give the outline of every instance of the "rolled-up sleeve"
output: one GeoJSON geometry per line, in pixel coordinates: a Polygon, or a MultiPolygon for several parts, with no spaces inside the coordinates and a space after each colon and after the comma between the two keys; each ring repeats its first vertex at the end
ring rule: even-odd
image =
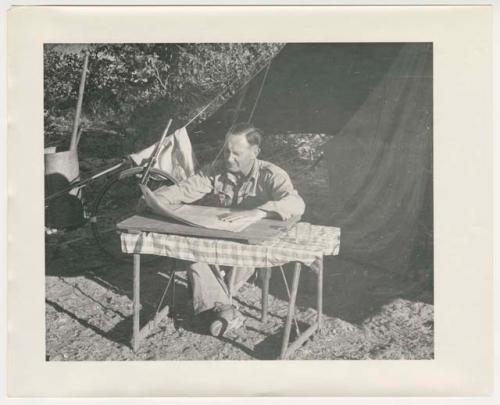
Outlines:
{"type": "Polygon", "coordinates": [[[294,216],[302,216],[305,210],[305,202],[294,187],[289,177],[284,173],[273,173],[266,181],[269,192],[272,199],[257,208],[261,209],[261,210],[278,214],[282,220],[286,220],[294,216]]]}
{"type": "Polygon", "coordinates": [[[175,185],[167,186],[163,186],[154,191],[154,193],[162,203],[168,204],[191,203],[200,199],[213,190],[213,182],[211,177],[202,172],[199,172],[175,185]]]}

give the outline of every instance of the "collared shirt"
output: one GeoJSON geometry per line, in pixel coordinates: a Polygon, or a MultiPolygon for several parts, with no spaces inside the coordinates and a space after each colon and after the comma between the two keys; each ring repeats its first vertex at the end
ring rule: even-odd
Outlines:
{"type": "Polygon", "coordinates": [[[293,186],[288,174],[282,169],[272,163],[256,159],[251,171],[245,178],[239,179],[232,173],[220,169],[202,170],[176,185],[161,187],[154,192],[158,199],[167,204],[189,203],[196,202],[205,205],[228,207],[236,207],[244,209],[259,209],[277,214],[281,219],[286,220],[293,216],[299,216],[303,214],[305,209],[305,203],[293,186]]]}

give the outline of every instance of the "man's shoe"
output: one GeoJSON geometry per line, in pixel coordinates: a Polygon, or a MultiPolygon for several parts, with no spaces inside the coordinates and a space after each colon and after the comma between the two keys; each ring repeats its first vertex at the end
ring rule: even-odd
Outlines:
{"type": "Polygon", "coordinates": [[[244,318],[242,314],[234,307],[228,304],[217,304],[213,310],[213,314],[215,319],[211,322],[209,329],[211,336],[223,336],[227,331],[234,330],[240,327],[244,324],[244,318]]]}

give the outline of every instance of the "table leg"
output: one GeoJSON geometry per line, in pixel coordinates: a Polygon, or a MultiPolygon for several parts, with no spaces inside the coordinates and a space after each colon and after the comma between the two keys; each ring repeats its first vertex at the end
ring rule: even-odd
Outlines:
{"type": "Polygon", "coordinates": [[[232,306],[233,300],[234,281],[235,280],[236,272],[235,267],[233,267],[230,269],[229,280],[229,287],[228,285],[229,293],[229,302],[232,306]]]}
{"type": "Polygon", "coordinates": [[[134,263],[133,272],[134,272],[133,277],[133,326],[132,347],[134,352],[136,352],[139,346],[140,336],[140,254],[134,254],[133,259],[134,263]]]}
{"type": "Polygon", "coordinates": [[[282,342],[281,353],[281,359],[285,359],[290,336],[291,327],[294,316],[295,310],[295,305],[298,289],[301,266],[301,262],[296,262],[294,268],[293,276],[292,285],[289,303],[288,308],[288,312],[286,320],[282,342]]]}
{"type": "Polygon", "coordinates": [[[170,310],[173,320],[175,326],[176,323],[176,304],[175,295],[176,285],[175,281],[176,275],[176,270],[175,265],[174,265],[171,272],[171,285],[172,291],[171,306],[171,310],[170,310]]]}
{"type": "Polygon", "coordinates": [[[317,274],[317,317],[318,329],[321,333],[322,324],[322,320],[323,298],[323,258],[322,256],[319,266],[317,274]]]}
{"type": "Polygon", "coordinates": [[[266,323],[268,314],[268,301],[269,285],[271,274],[271,268],[260,268],[260,275],[262,286],[261,307],[262,305],[261,321],[266,323]]]}

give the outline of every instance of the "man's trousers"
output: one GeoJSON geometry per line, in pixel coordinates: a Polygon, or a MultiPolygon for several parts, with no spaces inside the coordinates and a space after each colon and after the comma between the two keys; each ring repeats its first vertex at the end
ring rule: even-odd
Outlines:
{"type": "Polygon", "coordinates": [[[234,271],[232,294],[233,298],[236,293],[253,274],[256,268],[250,267],[241,267],[219,266],[209,265],[205,263],[197,262],[189,262],[187,270],[193,293],[193,307],[195,315],[213,308],[216,303],[229,304],[230,300],[229,287],[230,271],[234,271]]]}

